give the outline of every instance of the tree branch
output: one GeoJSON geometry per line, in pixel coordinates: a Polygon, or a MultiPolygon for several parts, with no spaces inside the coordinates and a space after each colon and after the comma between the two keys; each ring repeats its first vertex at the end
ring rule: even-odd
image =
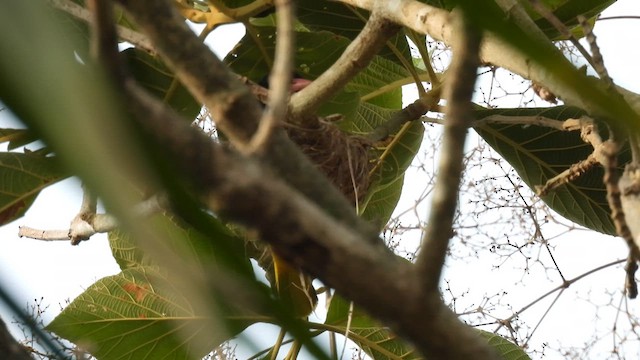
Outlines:
{"type": "MultiPolygon", "coordinates": [[[[622,106],[611,106],[609,110],[603,110],[602,103],[592,102],[585,91],[576,91],[574,86],[569,86],[559,82],[555,75],[543,65],[536,62],[494,34],[485,30],[480,50],[480,59],[482,64],[492,64],[506,69],[525,78],[542,84],[567,103],[585,109],[588,113],[599,115],[615,112],[616,116],[611,120],[619,123],[623,122],[622,118],[632,117],[635,121],[638,117],[632,115],[622,106]],[[629,116],[619,116],[618,110],[629,116]]],[[[401,24],[418,32],[429,35],[436,40],[448,44],[452,44],[453,34],[450,13],[445,10],[424,4],[415,0],[401,0],[390,2],[380,2],[373,0],[338,0],[344,3],[370,10],[377,6],[382,16],[396,23],[401,24]]],[[[626,91],[619,90],[636,113],[640,113],[640,95],[626,91]]],[[[640,128],[640,124],[625,118],[624,123],[633,128],[640,128]]]]}
{"type": "MultiPolygon", "coordinates": [[[[165,0],[140,0],[134,1],[118,0],[133,17],[157,47],[158,51],[173,68],[177,76],[196,98],[200,100],[210,111],[218,126],[233,143],[240,147],[245,146],[257,129],[262,109],[248,89],[197,37],[187,26],[169,1],[165,0]]],[[[329,181],[299,150],[296,145],[291,142],[283,131],[277,129],[273,134],[273,139],[260,155],[261,159],[295,188],[327,210],[337,220],[355,228],[360,232],[377,235],[376,229],[359,218],[347,200],[329,181]]]]}
{"type": "Polygon", "coordinates": [[[476,79],[476,74],[479,64],[478,53],[480,41],[480,31],[465,20],[463,16],[459,16],[460,24],[453,45],[454,56],[449,70],[450,74],[447,83],[447,109],[444,126],[444,133],[440,155],[438,175],[434,190],[434,194],[427,228],[423,236],[421,253],[417,261],[418,268],[423,277],[423,284],[427,290],[435,290],[438,286],[448,247],[448,243],[452,233],[452,225],[456,207],[460,181],[463,169],[464,144],[468,130],[473,120],[473,106],[471,100],[476,79]]]}
{"type": "Polygon", "coordinates": [[[33,360],[26,348],[19,343],[13,338],[5,324],[0,317],[0,352],[6,360],[33,360]]]}
{"type": "Polygon", "coordinates": [[[385,45],[388,39],[398,31],[400,27],[380,16],[373,8],[372,12],[365,26],[359,34],[349,45],[337,61],[319,77],[303,90],[293,95],[291,99],[291,118],[294,123],[308,124],[316,119],[314,116],[309,120],[309,116],[315,113],[321,104],[329,100],[351,80],[354,76],[368,65],[373,58],[385,45]]]}
{"type": "Polygon", "coordinates": [[[384,247],[376,235],[361,233],[330,217],[325,212],[253,160],[239,155],[234,151],[213,143],[203,134],[190,127],[176,114],[142,91],[134,83],[127,83],[128,96],[137,107],[138,119],[157,141],[161,142],[171,154],[178,173],[193,181],[192,186],[204,196],[209,207],[217,213],[256,229],[262,239],[268,242],[288,261],[320,279],[346,297],[356,302],[374,316],[384,321],[415,344],[424,354],[432,358],[463,359],[495,359],[485,342],[474,332],[459,321],[456,316],[443,304],[437,291],[420,292],[421,281],[413,266],[384,247]],[[373,287],[368,279],[375,279],[377,285],[373,287]],[[399,298],[403,299],[403,306],[396,306],[399,298]]]}
{"type": "Polygon", "coordinates": [[[295,19],[292,0],[276,0],[275,3],[277,11],[277,35],[274,61],[274,65],[271,71],[269,82],[270,86],[270,95],[268,101],[266,110],[262,116],[258,130],[254,135],[246,150],[249,154],[258,151],[270,140],[275,129],[278,123],[286,119],[293,67],[294,39],[293,26],[295,19]]]}

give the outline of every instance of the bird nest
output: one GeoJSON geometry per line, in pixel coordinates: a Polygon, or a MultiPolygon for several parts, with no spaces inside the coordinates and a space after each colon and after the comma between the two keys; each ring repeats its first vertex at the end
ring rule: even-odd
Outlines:
{"type": "Polygon", "coordinates": [[[370,160],[370,151],[371,145],[369,141],[362,137],[344,133],[333,123],[321,119],[314,128],[302,128],[288,123],[285,127],[288,135],[301,149],[304,154],[317,166],[345,196],[353,205],[362,201],[368,190],[371,181],[370,172],[373,166],[370,160]]]}

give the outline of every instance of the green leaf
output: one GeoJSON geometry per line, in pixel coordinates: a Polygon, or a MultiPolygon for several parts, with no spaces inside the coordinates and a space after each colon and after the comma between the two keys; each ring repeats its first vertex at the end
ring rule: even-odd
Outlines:
{"type": "Polygon", "coordinates": [[[26,211],[32,204],[38,194],[46,187],[67,177],[67,172],[62,170],[54,157],[45,157],[34,154],[15,153],[1,152],[0,157],[0,200],[0,225],[3,225],[23,216],[26,211]]]}
{"type": "Polygon", "coordinates": [[[418,353],[408,344],[393,334],[387,328],[382,326],[354,305],[353,311],[349,320],[350,308],[350,303],[338,295],[334,295],[331,300],[326,319],[325,324],[331,326],[332,331],[341,334],[346,333],[348,323],[348,329],[350,333],[349,339],[356,343],[359,347],[375,360],[408,359],[420,359],[418,353]]]}
{"type": "MultiPolygon", "coordinates": [[[[48,325],[47,329],[89,350],[97,359],[199,359],[220,343],[229,338],[232,334],[222,330],[207,334],[208,343],[201,343],[187,340],[193,338],[202,337],[201,331],[206,328],[207,319],[196,313],[189,302],[164,274],[150,268],[139,267],[134,269],[128,269],[119,274],[101,279],[90,287],[69,305],[48,325]]],[[[237,327],[235,334],[240,332],[246,325],[237,327]]]]}
{"type": "MultiPolygon", "coordinates": [[[[390,184],[403,175],[417,153],[421,144],[424,133],[424,127],[420,121],[415,121],[407,124],[398,134],[394,134],[385,144],[379,145],[376,149],[379,158],[385,154],[376,176],[377,186],[383,187],[390,184]]],[[[340,123],[341,128],[347,132],[366,135],[379,126],[385,123],[396,111],[366,103],[362,103],[358,110],[357,116],[351,121],[347,121],[340,123]]]]}
{"type": "Polygon", "coordinates": [[[130,236],[121,230],[116,230],[109,232],[108,237],[110,247],[114,258],[121,270],[124,270],[139,267],[156,265],[149,257],[145,255],[143,251],[138,248],[132,240],[130,236]]]}
{"type": "MultiPolygon", "coordinates": [[[[525,126],[518,124],[494,124],[481,126],[474,128],[499,154],[505,158],[529,187],[533,189],[587,157],[593,150],[592,146],[581,139],[579,131],[568,132],[540,126],[525,126]]],[[[604,171],[598,166],[585,173],[577,179],[561,187],[542,198],[552,209],[568,219],[593,230],[608,234],[615,234],[615,229],[610,217],[610,211],[606,198],[606,190],[602,181],[604,171]]],[[[495,115],[511,116],[515,120],[519,117],[529,117],[539,116],[562,121],[571,118],[578,118],[585,113],[580,109],[564,106],[549,108],[487,110],[477,111],[476,118],[480,120],[488,116],[495,115]]],[[[623,152],[620,156],[619,162],[624,163],[629,160],[629,152],[623,152]]]]}
{"type": "MultiPolygon", "coordinates": [[[[339,36],[352,40],[356,38],[364,26],[369,16],[367,11],[359,9],[336,2],[328,2],[312,0],[301,0],[297,2],[297,13],[298,19],[302,24],[313,32],[327,31],[339,36]]],[[[396,63],[401,64],[400,58],[410,62],[411,58],[409,46],[405,36],[402,32],[399,32],[389,40],[386,47],[381,50],[379,55],[396,63]]]]}
{"type": "Polygon", "coordinates": [[[129,48],[122,52],[125,61],[129,69],[137,80],[145,89],[179,113],[190,120],[194,120],[200,111],[201,106],[187,90],[177,79],[171,70],[157,57],[155,57],[142,50],[134,48],[129,48]]]}
{"type": "Polygon", "coordinates": [[[38,138],[30,131],[26,129],[17,129],[5,128],[0,130],[0,143],[8,142],[8,150],[13,150],[19,147],[29,144],[38,140],[38,138]]]}
{"type": "Polygon", "coordinates": [[[361,214],[362,218],[371,223],[378,229],[382,229],[386,225],[394,211],[400,198],[402,192],[404,181],[404,175],[398,178],[390,184],[384,187],[372,189],[368,197],[364,210],[361,214]]]}
{"type": "MultiPolygon", "coordinates": [[[[581,15],[588,19],[593,18],[616,1],[614,0],[548,0],[543,2],[547,8],[553,12],[554,16],[564,24],[571,32],[581,28],[578,21],[577,17],[581,15]]],[[[528,2],[522,2],[536,23],[547,36],[554,40],[562,38],[560,32],[543,17],[529,7],[528,2]]],[[[581,37],[585,35],[580,31],[573,34],[581,37]]]]}
{"type": "MultiPolygon", "coordinates": [[[[408,71],[395,63],[380,56],[375,56],[368,67],[362,71],[332,100],[321,108],[320,115],[334,114],[339,113],[347,117],[351,116],[357,104],[352,97],[347,101],[340,98],[355,92],[361,97],[373,97],[370,101],[375,104],[389,108],[397,109],[401,108],[401,86],[413,81],[408,71]]],[[[327,31],[316,32],[296,32],[296,71],[301,75],[309,79],[315,79],[330,67],[335,62],[350,43],[349,39],[335,35],[327,31]]],[[[257,81],[269,72],[272,61],[275,42],[275,28],[266,26],[264,27],[255,27],[253,35],[248,33],[225,58],[225,62],[237,73],[257,81]]]]}
{"type": "Polygon", "coordinates": [[[487,340],[490,346],[494,348],[504,360],[529,360],[531,359],[528,355],[522,348],[502,337],[496,334],[487,331],[477,330],[479,334],[487,340]]]}
{"type": "MultiPolygon", "coordinates": [[[[350,313],[350,303],[337,295],[333,295],[328,311],[325,325],[329,325],[330,330],[340,334],[345,334],[349,323],[350,339],[365,351],[368,355],[377,360],[422,359],[416,351],[407,343],[390,332],[388,328],[384,327],[364,313],[361,309],[354,305],[350,313]]],[[[495,349],[504,360],[530,360],[530,358],[522,348],[500,336],[486,331],[477,330],[478,335],[486,339],[489,345],[495,349]]]]}
{"type": "MultiPolygon", "coordinates": [[[[253,271],[249,259],[245,257],[232,256],[226,247],[230,244],[235,245],[235,250],[243,254],[243,239],[232,234],[215,218],[207,215],[206,235],[187,224],[183,223],[177,219],[166,216],[156,216],[151,220],[153,228],[161,232],[169,239],[169,244],[176,255],[183,258],[192,265],[198,263],[202,270],[206,271],[219,262],[226,261],[226,265],[233,269],[236,273],[243,274],[253,280],[253,271]],[[232,263],[232,259],[239,260],[232,263]]],[[[150,266],[161,267],[140,250],[133,239],[124,232],[117,230],[109,233],[109,241],[113,256],[122,270],[141,266],[145,267],[150,266]]]]}

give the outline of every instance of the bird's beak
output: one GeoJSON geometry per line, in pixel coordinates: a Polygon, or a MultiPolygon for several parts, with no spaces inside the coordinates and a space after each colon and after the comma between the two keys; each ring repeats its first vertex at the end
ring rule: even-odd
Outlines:
{"type": "Polygon", "coordinates": [[[291,83],[291,87],[290,88],[292,93],[298,92],[308,86],[312,81],[310,80],[305,79],[301,78],[293,78],[291,83]]]}

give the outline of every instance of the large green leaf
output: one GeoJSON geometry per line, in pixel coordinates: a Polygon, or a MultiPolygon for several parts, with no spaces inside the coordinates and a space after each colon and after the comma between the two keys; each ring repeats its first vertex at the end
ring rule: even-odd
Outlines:
{"type": "Polygon", "coordinates": [[[231,335],[222,330],[218,333],[207,334],[211,343],[202,344],[188,341],[191,337],[198,337],[198,332],[202,331],[209,320],[196,313],[189,302],[165,275],[152,268],[138,267],[134,269],[128,269],[119,274],[101,279],[90,287],[70,304],[48,325],[47,329],[86,348],[98,359],[193,359],[200,358],[231,335]]]}
{"type": "MultiPolygon", "coordinates": [[[[382,162],[379,167],[379,171],[375,175],[376,185],[382,187],[387,186],[403,175],[417,153],[421,144],[424,133],[424,127],[421,122],[415,121],[416,122],[407,123],[399,133],[392,136],[383,144],[378,144],[376,150],[379,158],[383,157],[382,162]]],[[[352,133],[365,135],[370,133],[375,128],[385,123],[395,112],[395,111],[367,103],[362,103],[358,109],[357,116],[350,122],[346,121],[340,124],[341,128],[346,131],[352,133]]]]}
{"type": "Polygon", "coordinates": [[[420,359],[420,355],[408,344],[396,336],[389,330],[378,323],[354,305],[353,312],[350,312],[350,303],[338,295],[334,295],[331,300],[326,319],[325,324],[331,326],[334,332],[342,334],[349,330],[349,339],[354,342],[370,356],[376,360],[420,359]]]}
{"type": "MultiPolygon", "coordinates": [[[[592,146],[581,139],[578,131],[569,132],[541,126],[526,126],[519,124],[494,124],[481,126],[474,128],[492,147],[510,163],[529,187],[533,189],[587,157],[593,150],[592,146]]],[[[561,187],[542,198],[549,206],[561,215],[585,227],[607,234],[615,234],[615,229],[610,217],[610,212],[606,199],[606,190],[602,182],[603,174],[602,168],[598,166],[585,173],[577,179],[561,187]]],[[[581,110],[573,107],[559,106],[551,108],[487,110],[475,112],[478,120],[496,114],[512,117],[516,121],[518,117],[530,117],[539,116],[557,120],[564,120],[570,118],[578,118],[585,113],[581,110]]],[[[629,152],[622,152],[619,162],[623,163],[629,160],[629,152]]]]}
{"type": "Polygon", "coordinates": [[[0,143],[8,142],[7,150],[13,150],[19,147],[29,144],[38,140],[37,136],[27,129],[20,129],[4,128],[0,130],[0,143]]]}
{"type": "Polygon", "coordinates": [[[378,187],[371,190],[364,209],[361,213],[361,217],[374,225],[376,228],[381,229],[386,225],[394,211],[400,198],[402,192],[404,181],[404,175],[398,178],[390,184],[384,187],[378,187]]]}
{"type": "MultiPolygon", "coordinates": [[[[349,101],[349,105],[344,105],[345,101],[337,100],[345,93],[357,92],[360,97],[365,97],[374,104],[398,110],[401,106],[401,86],[413,81],[408,71],[401,66],[380,56],[375,56],[368,67],[359,73],[334,100],[325,105],[321,110],[320,114],[339,113],[347,117],[353,112],[358,102],[349,101]]],[[[350,42],[349,38],[341,37],[327,31],[296,32],[296,69],[299,74],[310,79],[315,79],[330,67],[339,58],[350,42]]],[[[257,81],[267,74],[272,62],[275,43],[275,30],[272,26],[254,27],[254,34],[248,33],[227,56],[225,60],[235,72],[257,81]]]]}
{"type": "MultiPolygon", "coordinates": [[[[209,307],[218,305],[219,315],[219,332],[205,335],[206,325],[215,320],[197,312],[196,307],[183,291],[183,286],[178,284],[180,280],[168,275],[171,268],[166,268],[141,251],[127,234],[118,231],[110,234],[109,239],[113,254],[122,270],[120,274],[99,280],[76,299],[49,325],[49,329],[76,343],[89,344],[89,351],[98,358],[154,359],[158,358],[181,359],[199,358],[223,342],[257,321],[255,308],[245,308],[228,302],[224,295],[217,294],[215,286],[210,289],[212,302],[209,307]],[[207,338],[205,343],[189,340],[207,338]]],[[[197,266],[202,273],[196,276],[212,277],[213,281],[245,281],[230,272],[223,272],[229,276],[224,279],[208,273],[219,265],[215,259],[219,254],[216,250],[216,243],[224,241],[218,237],[229,236],[226,232],[211,232],[205,237],[192,228],[180,227],[177,221],[164,216],[157,216],[153,220],[153,228],[165,234],[173,253],[189,267],[197,266]]],[[[235,269],[234,274],[252,271],[246,258],[246,263],[238,265],[243,270],[235,269]]],[[[258,291],[254,302],[260,305],[262,293],[258,291]]],[[[246,286],[243,292],[252,293],[246,286]]]]}
{"type": "MultiPolygon", "coordinates": [[[[308,28],[315,32],[325,30],[348,39],[353,40],[360,32],[364,26],[368,18],[368,13],[360,9],[336,2],[332,2],[312,0],[298,0],[297,5],[297,10],[298,20],[308,28]]],[[[394,62],[401,64],[400,58],[411,63],[411,56],[407,40],[403,33],[400,32],[389,40],[386,47],[380,51],[379,55],[394,62]]]]}
{"type": "MultiPolygon", "coordinates": [[[[588,19],[594,17],[616,1],[614,0],[547,0],[542,2],[551,10],[556,18],[562,22],[570,30],[578,30],[580,26],[577,16],[581,15],[588,19]]],[[[529,7],[527,2],[522,2],[528,9],[532,17],[543,32],[552,39],[557,39],[562,37],[559,31],[552,25],[541,15],[534,11],[529,7]]],[[[581,31],[573,32],[580,35],[579,37],[585,36],[581,31]]]]}
{"type": "Polygon", "coordinates": [[[487,340],[490,346],[492,347],[501,355],[504,360],[529,360],[531,359],[523,349],[515,344],[500,336],[496,334],[478,329],[478,333],[487,340]]]}
{"type": "Polygon", "coordinates": [[[1,226],[22,216],[31,205],[40,191],[50,185],[67,177],[68,173],[62,169],[54,157],[46,157],[34,154],[0,152],[0,224],[1,226]]]}
{"type": "MultiPolygon", "coordinates": [[[[422,359],[408,343],[397,337],[387,328],[382,326],[376,321],[372,319],[356,306],[337,295],[333,295],[325,323],[331,331],[342,334],[349,330],[349,339],[353,341],[375,360],[393,360],[422,359]]],[[[496,334],[477,329],[478,335],[486,339],[489,345],[495,349],[504,360],[530,360],[530,358],[522,348],[502,337],[496,334]]]]}

